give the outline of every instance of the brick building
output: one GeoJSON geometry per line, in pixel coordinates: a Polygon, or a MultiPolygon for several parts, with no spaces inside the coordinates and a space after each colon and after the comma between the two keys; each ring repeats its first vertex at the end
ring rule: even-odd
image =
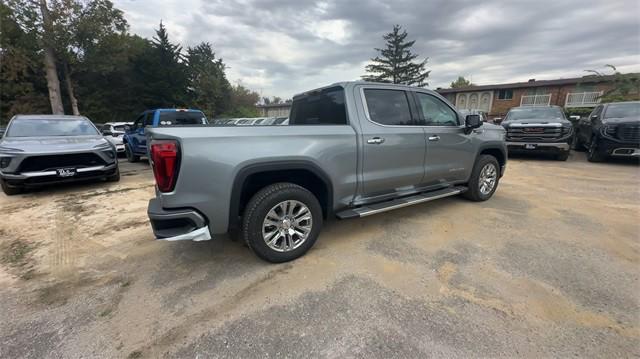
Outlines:
{"type": "Polygon", "coordinates": [[[289,117],[291,106],[291,102],[286,102],[284,103],[276,104],[260,105],[256,105],[260,117],[289,117]]]}
{"type": "Polygon", "coordinates": [[[551,80],[545,80],[537,81],[533,79],[525,82],[444,89],[438,88],[437,91],[460,109],[474,109],[486,112],[490,118],[504,117],[511,107],[522,106],[538,106],[555,105],[567,108],[586,107],[595,107],[600,101],[600,96],[605,92],[612,89],[614,76],[583,76],[585,77],[551,80]]]}

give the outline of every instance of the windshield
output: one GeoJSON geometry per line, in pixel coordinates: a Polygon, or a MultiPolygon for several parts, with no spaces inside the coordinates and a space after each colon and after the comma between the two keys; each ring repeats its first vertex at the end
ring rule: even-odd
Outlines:
{"type": "Polygon", "coordinates": [[[83,136],[98,135],[98,132],[91,122],[85,119],[15,119],[11,124],[6,135],[8,137],[31,137],[54,136],[83,136]]]}
{"type": "Polygon", "coordinates": [[[604,118],[621,118],[636,117],[640,117],[640,102],[626,103],[610,104],[607,108],[604,118]]]}
{"type": "Polygon", "coordinates": [[[160,126],[190,125],[197,125],[208,124],[207,120],[205,116],[202,112],[196,111],[160,111],[160,126]]]}
{"type": "Polygon", "coordinates": [[[515,108],[510,110],[506,116],[505,121],[509,121],[527,119],[563,119],[564,117],[562,112],[559,108],[555,107],[534,107],[530,108],[515,108]]]}

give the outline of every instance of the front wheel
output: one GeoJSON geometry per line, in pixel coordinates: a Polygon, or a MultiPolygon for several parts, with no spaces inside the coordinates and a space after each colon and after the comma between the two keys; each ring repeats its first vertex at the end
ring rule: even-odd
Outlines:
{"type": "Polygon", "coordinates": [[[322,210],[317,198],[308,190],[298,185],[290,183],[275,183],[264,188],[254,195],[247,205],[243,216],[242,236],[247,244],[258,257],[270,262],[279,263],[293,260],[305,254],[314,244],[319,234],[323,224],[322,210]]]}
{"type": "Polygon", "coordinates": [[[589,162],[601,162],[605,160],[606,156],[603,152],[598,149],[598,141],[596,137],[593,137],[591,141],[587,155],[587,158],[589,162]]]}
{"type": "Polygon", "coordinates": [[[569,158],[570,153],[571,152],[567,151],[556,155],[556,160],[561,161],[567,161],[568,157],[569,158]]]}
{"type": "Polygon", "coordinates": [[[125,145],[125,151],[128,162],[132,163],[134,162],[138,162],[140,158],[139,156],[135,155],[131,148],[131,147],[128,143],[126,144],[125,145]]]}
{"type": "Polygon", "coordinates": [[[1,186],[3,192],[8,196],[16,195],[22,193],[23,189],[21,187],[17,187],[9,186],[4,179],[0,179],[0,188],[1,186]]]}
{"type": "Polygon", "coordinates": [[[115,173],[114,174],[107,177],[106,176],[106,181],[109,182],[116,182],[120,181],[120,175],[119,168],[117,168],[115,173]]]}
{"type": "Polygon", "coordinates": [[[468,189],[464,194],[465,197],[473,201],[486,201],[493,195],[498,186],[500,169],[499,164],[496,158],[490,155],[480,155],[475,164],[468,185],[468,189]]]}

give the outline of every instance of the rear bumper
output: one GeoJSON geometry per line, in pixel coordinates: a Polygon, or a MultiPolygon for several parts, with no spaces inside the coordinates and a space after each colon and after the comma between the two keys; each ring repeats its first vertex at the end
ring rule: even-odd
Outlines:
{"type": "Polygon", "coordinates": [[[37,186],[50,184],[74,182],[102,178],[116,174],[118,166],[116,161],[114,163],[106,165],[80,168],[76,168],[76,173],[71,177],[59,177],[57,171],[39,171],[16,173],[4,173],[0,171],[0,177],[4,180],[11,186],[37,186]]]}
{"type": "Polygon", "coordinates": [[[546,142],[507,142],[508,152],[514,152],[537,153],[537,152],[544,153],[559,153],[568,152],[570,149],[570,145],[566,142],[556,142],[552,143],[546,142]]]}
{"type": "Polygon", "coordinates": [[[166,209],[162,208],[161,203],[156,197],[149,201],[148,208],[148,214],[156,239],[170,241],[186,240],[199,241],[211,240],[211,236],[207,222],[204,216],[194,209],[166,209]]]}

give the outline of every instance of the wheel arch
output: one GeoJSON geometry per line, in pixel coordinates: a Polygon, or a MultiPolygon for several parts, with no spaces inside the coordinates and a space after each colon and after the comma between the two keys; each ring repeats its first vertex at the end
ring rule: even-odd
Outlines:
{"type": "Polygon", "coordinates": [[[268,185],[280,182],[289,182],[302,186],[314,194],[322,206],[323,217],[327,218],[331,215],[333,207],[333,186],[329,176],[318,166],[312,162],[301,160],[293,161],[273,161],[247,165],[238,171],[233,182],[230,200],[229,221],[229,228],[239,228],[241,223],[241,216],[247,203],[256,192],[268,185]]]}
{"type": "Polygon", "coordinates": [[[501,146],[496,146],[488,145],[480,148],[476,157],[474,164],[477,162],[478,158],[482,155],[490,155],[494,157],[498,162],[501,168],[500,173],[500,178],[504,174],[507,158],[507,151],[501,146]]]}

